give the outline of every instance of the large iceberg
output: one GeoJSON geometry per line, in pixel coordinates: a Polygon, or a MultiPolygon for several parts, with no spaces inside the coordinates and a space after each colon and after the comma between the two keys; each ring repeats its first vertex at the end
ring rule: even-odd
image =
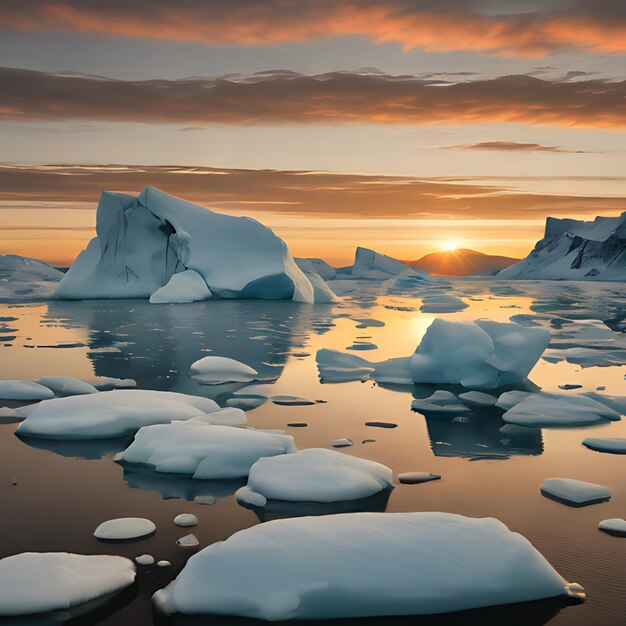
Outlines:
{"type": "Polygon", "coordinates": [[[353,618],[375,616],[436,614],[568,595],[568,584],[526,539],[493,518],[473,519],[449,513],[425,512],[421,513],[353,513],[270,521],[236,533],[225,541],[212,544],[191,558],[174,581],[153,596],[161,611],[168,613],[233,615],[269,620],[353,618]]]}
{"type": "Polygon", "coordinates": [[[192,419],[188,421],[144,427],[138,431],[132,444],[126,449],[121,458],[122,463],[149,465],[158,473],[171,473],[190,476],[196,479],[214,480],[239,478],[247,476],[252,465],[262,457],[271,457],[295,452],[296,448],[292,437],[281,434],[256,430],[208,424],[200,419],[192,419]]]}
{"type": "Polygon", "coordinates": [[[55,288],[64,275],[62,272],[39,260],[12,254],[0,255],[0,302],[41,300],[50,298],[55,288]]]}
{"type": "MultiPolygon", "coordinates": [[[[211,399],[174,392],[139,390],[114,390],[92,394],[50,399],[19,409],[19,415],[27,418],[17,427],[16,435],[49,439],[102,439],[123,437],[133,433],[143,426],[170,422],[174,420],[184,420],[203,415],[214,423],[233,423],[232,409],[223,410],[211,399]]],[[[236,417],[234,425],[245,424],[245,413],[242,418],[236,417]]]]}
{"type": "MultiPolygon", "coordinates": [[[[153,187],[147,187],[137,196],[103,191],[98,207],[96,231],[97,235],[75,261],[54,292],[54,297],[61,299],[128,298],[149,298],[164,286],[169,286],[154,299],[176,301],[183,286],[187,299],[190,279],[183,284],[172,284],[172,276],[192,269],[202,278],[210,294],[223,298],[291,299],[301,302],[314,302],[314,289],[309,280],[296,264],[284,241],[259,222],[249,218],[223,215],[167,194],[153,187]]],[[[201,291],[192,285],[194,300],[201,291]]]]}
{"type": "Polygon", "coordinates": [[[119,591],[132,584],[135,578],[135,566],[129,559],[119,556],[70,554],[66,553],[22,553],[0,559],[0,616],[14,616],[48,612],[59,610],[70,610],[86,603],[119,591]]]}
{"type": "Polygon", "coordinates": [[[473,322],[453,322],[436,319],[428,328],[417,349],[411,357],[395,358],[373,363],[354,355],[349,355],[331,350],[321,350],[316,354],[320,378],[325,382],[340,382],[348,380],[359,380],[369,376],[377,382],[392,384],[428,383],[433,384],[456,384],[475,389],[492,389],[524,381],[550,342],[550,334],[546,329],[525,327],[514,323],[503,323],[481,320],[473,322]]]}
{"type": "Polygon", "coordinates": [[[363,280],[385,280],[396,277],[400,275],[407,276],[417,279],[421,282],[428,282],[431,278],[428,274],[415,270],[404,263],[388,256],[366,248],[361,247],[357,247],[355,254],[355,259],[353,265],[338,269],[336,272],[336,278],[347,278],[363,280]]]}
{"type": "Polygon", "coordinates": [[[525,259],[503,270],[498,274],[498,278],[529,279],[615,280],[626,280],[626,211],[618,217],[596,217],[594,221],[588,222],[570,219],[547,218],[544,236],[525,259]]]}

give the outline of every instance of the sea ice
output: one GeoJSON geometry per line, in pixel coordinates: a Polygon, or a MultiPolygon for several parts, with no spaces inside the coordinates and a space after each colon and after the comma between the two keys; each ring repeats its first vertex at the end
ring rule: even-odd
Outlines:
{"type": "Polygon", "coordinates": [[[315,402],[302,397],[285,395],[277,395],[272,397],[272,402],[277,405],[288,406],[301,406],[314,405],[315,402]]]}
{"type": "Polygon", "coordinates": [[[584,446],[592,450],[600,452],[616,454],[626,454],[626,438],[588,438],[582,441],[584,446]]]}
{"type": "Polygon", "coordinates": [[[66,611],[91,601],[120,591],[134,582],[135,576],[135,566],[129,559],[119,556],[69,554],[71,553],[22,553],[0,559],[0,616],[13,616],[58,611],[66,611]]]}
{"type": "Polygon", "coordinates": [[[136,431],[143,426],[153,424],[168,423],[174,420],[185,420],[205,414],[216,413],[215,419],[219,421],[220,410],[218,405],[212,400],[196,396],[172,392],[140,390],[115,390],[86,395],[52,399],[20,409],[20,414],[26,418],[19,426],[16,432],[18,435],[48,439],[103,439],[123,437],[136,431]]]}
{"type": "Polygon", "coordinates": [[[41,261],[34,259],[12,254],[0,255],[0,302],[35,301],[49,299],[58,283],[64,276],[62,272],[41,261]]]}
{"type": "Polygon", "coordinates": [[[177,303],[186,303],[204,300],[208,298],[212,295],[206,283],[200,274],[193,270],[190,269],[173,274],[169,281],[163,286],[158,289],[150,296],[149,301],[152,304],[177,303]]]}
{"type": "Polygon", "coordinates": [[[143,565],[151,565],[155,563],[155,560],[153,556],[149,554],[143,554],[136,557],[135,556],[135,560],[138,564],[143,565]]]}
{"type": "Polygon", "coordinates": [[[423,413],[443,413],[466,414],[472,412],[464,403],[460,402],[458,397],[454,394],[446,390],[437,390],[429,397],[422,399],[417,399],[413,400],[411,406],[413,410],[423,413]]]}
{"type": "Polygon", "coordinates": [[[554,478],[545,480],[541,486],[541,493],[545,496],[570,506],[579,507],[585,506],[606,501],[611,498],[611,491],[607,488],[603,486],[583,481],[563,478],[554,478]]]}
{"type": "Polygon", "coordinates": [[[546,427],[573,426],[581,426],[620,420],[620,415],[608,407],[586,396],[557,393],[539,392],[529,396],[503,414],[502,419],[506,422],[523,426],[546,427]]]}
{"type": "Polygon", "coordinates": [[[465,404],[471,407],[487,407],[494,406],[498,399],[494,396],[486,393],[475,391],[460,393],[458,398],[465,404]]]}
{"type": "Polygon", "coordinates": [[[613,534],[619,536],[626,536],[626,520],[621,518],[612,518],[603,520],[598,524],[598,528],[603,531],[609,534],[613,534]]]}
{"type": "Polygon", "coordinates": [[[441,475],[427,472],[421,472],[413,472],[403,473],[398,475],[398,479],[401,484],[419,484],[424,482],[428,482],[441,479],[441,475]]]}
{"type": "Polygon", "coordinates": [[[247,486],[237,491],[236,496],[239,502],[248,503],[250,496],[256,494],[262,495],[266,500],[277,500],[293,502],[338,502],[365,498],[392,487],[393,475],[389,468],[379,463],[354,457],[335,451],[318,448],[311,448],[292,454],[259,459],[250,469],[247,486]]]}
{"type": "Polygon", "coordinates": [[[338,448],[349,447],[353,445],[353,441],[351,439],[347,438],[335,438],[331,443],[332,447],[338,448]]]}
{"type": "Polygon", "coordinates": [[[155,532],[156,528],[155,524],[151,521],[145,518],[128,517],[126,518],[119,518],[108,520],[100,524],[94,532],[94,536],[99,539],[106,540],[124,540],[137,539],[151,534],[155,532]]]}
{"type": "Polygon", "coordinates": [[[511,390],[503,393],[499,396],[495,406],[505,411],[509,410],[533,394],[533,393],[519,390],[511,390]]]}
{"type": "Polygon", "coordinates": [[[195,526],[199,524],[198,518],[194,514],[186,513],[177,515],[174,519],[174,523],[178,526],[183,527],[188,527],[195,526]]]}
{"type": "Polygon", "coordinates": [[[0,399],[5,400],[19,400],[30,401],[51,399],[55,397],[53,392],[47,387],[35,382],[20,380],[0,380],[0,399]]]}
{"type": "Polygon", "coordinates": [[[190,559],[178,577],[164,589],[157,591],[153,598],[159,609],[166,613],[234,615],[267,620],[354,618],[358,617],[445,613],[567,595],[567,583],[526,539],[493,518],[475,519],[447,513],[426,512],[422,513],[353,513],[274,520],[237,532],[225,541],[212,544],[190,559]],[[262,564],[261,569],[250,564],[262,564]]]}
{"type": "Polygon", "coordinates": [[[185,422],[176,422],[142,428],[137,433],[133,442],[122,454],[121,462],[130,464],[139,463],[152,466],[156,472],[182,474],[189,475],[196,479],[229,479],[247,476],[252,465],[261,457],[288,454],[297,450],[291,436],[257,430],[215,425],[209,425],[197,420],[189,420],[185,422]]]}
{"type": "Polygon", "coordinates": [[[176,544],[181,547],[194,547],[199,545],[199,541],[197,537],[193,534],[189,534],[179,538],[176,542],[176,544]]]}
{"type": "Polygon", "coordinates": [[[251,367],[234,359],[220,356],[207,356],[193,363],[190,368],[190,374],[195,377],[199,378],[204,384],[221,384],[229,382],[250,382],[254,380],[258,377],[258,372],[251,367]]]}
{"type": "Polygon", "coordinates": [[[52,392],[58,396],[63,396],[82,395],[96,393],[99,391],[92,385],[76,378],[61,376],[49,376],[38,379],[37,383],[49,388],[52,392]]]}

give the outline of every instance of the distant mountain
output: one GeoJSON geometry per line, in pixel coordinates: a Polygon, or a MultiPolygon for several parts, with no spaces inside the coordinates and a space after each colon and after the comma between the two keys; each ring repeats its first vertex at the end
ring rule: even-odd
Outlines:
{"type": "Polygon", "coordinates": [[[433,275],[446,276],[460,276],[480,274],[492,275],[518,262],[519,259],[503,256],[490,255],[467,249],[458,249],[453,251],[437,252],[426,255],[419,260],[407,263],[413,268],[433,275]]]}
{"type": "Polygon", "coordinates": [[[540,279],[601,280],[622,281],[626,280],[626,212],[617,217],[596,217],[594,221],[588,222],[570,219],[547,218],[544,236],[525,259],[499,273],[499,278],[540,279]]]}

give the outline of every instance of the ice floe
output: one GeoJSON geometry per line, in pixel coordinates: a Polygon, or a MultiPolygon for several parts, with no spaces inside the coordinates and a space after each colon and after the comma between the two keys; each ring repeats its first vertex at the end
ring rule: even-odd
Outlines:
{"type": "Polygon", "coordinates": [[[143,554],[136,557],[135,558],[135,562],[141,565],[151,565],[155,563],[155,560],[153,556],[149,554],[143,554]]]}
{"type": "Polygon", "coordinates": [[[180,547],[189,548],[198,546],[200,542],[197,537],[193,534],[189,534],[177,539],[176,544],[180,547]]]}
{"type": "Polygon", "coordinates": [[[58,283],[65,276],[62,272],[41,261],[13,254],[0,255],[0,302],[10,302],[35,301],[49,299],[58,283]]]}
{"type": "Polygon", "coordinates": [[[398,479],[401,484],[419,484],[432,481],[441,479],[441,475],[433,473],[425,472],[417,471],[419,472],[412,472],[402,473],[398,475],[398,479]]]}
{"type": "Polygon", "coordinates": [[[156,531],[156,526],[151,520],[144,518],[130,517],[119,518],[108,520],[100,524],[94,532],[94,536],[99,539],[116,541],[138,539],[150,535],[156,531]]]}
{"type": "Polygon", "coordinates": [[[250,382],[254,380],[258,377],[258,372],[251,367],[234,359],[220,356],[207,356],[193,363],[190,368],[190,374],[196,378],[200,379],[204,384],[221,384],[231,382],[250,382]]]}
{"type": "Polygon", "coordinates": [[[487,407],[494,406],[498,400],[495,396],[483,392],[471,391],[459,394],[458,398],[465,404],[471,407],[487,407]]]}
{"type": "Polygon", "coordinates": [[[99,391],[94,386],[84,381],[75,378],[63,376],[46,376],[35,381],[39,384],[49,388],[56,396],[63,396],[82,395],[96,393],[99,391]]]}
{"type": "Polygon", "coordinates": [[[533,393],[519,390],[512,390],[503,393],[499,396],[495,406],[505,411],[509,410],[522,401],[532,395],[533,393]]]}
{"type": "Polygon", "coordinates": [[[579,480],[562,478],[552,478],[544,481],[541,486],[541,493],[545,496],[567,505],[575,507],[580,507],[607,501],[611,498],[611,491],[607,488],[603,486],[579,480]]]}
{"type": "Polygon", "coordinates": [[[543,427],[582,426],[620,420],[619,413],[587,396],[558,393],[538,392],[527,397],[504,413],[502,418],[505,422],[524,426],[543,427]]]}
{"type": "Polygon", "coordinates": [[[471,412],[471,409],[459,400],[457,396],[451,392],[446,390],[437,390],[430,396],[426,398],[413,400],[411,406],[413,410],[423,413],[439,413],[466,414],[471,412]]]}
{"type": "Polygon", "coordinates": [[[120,556],[72,554],[59,552],[55,553],[41,553],[27,552],[0,559],[0,616],[13,616],[58,611],[66,611],[97,599],[120,591],[134,582],[136,572],[134,564],[128,559],[120,556]]]}
{"type": "Polygon", "coordinates": [[[30,401],[51,399],[55,397],[51,389],[38,383],[24,380],[0,380],[0,400],[19,400],[30,401]]]}
{"type": "Polygon", "coordinates": [[[622,537],[626,537],[626,520],[622,518],[612,518],[603,520],[598,524],[598,528],[606,533],[622,537]]]}
{"type": "Polygon", "coordinates": [[[193,270],[189,269],[187,270],[173,274],[169,281],[163,286],[158,289],[150,296],[149,301],[152,304],[179,303],[186,303],[205,300],[212,295],[204,280],[200,274],[193,270]]]}
{"type": "Polygon", "coordinates": [[[568,595],[567,583],[526,539],[493,518],[474,519],[448,513],[428,512],[424,513],[353,513],[270,521],[236,533],[225,541],[212,544],[190,559],[176,579],[153,596],[159,609],[166,613],[234,615],[273,621],[295,619],[322,619],[421,614],[436,614],[568,595]],[[251,563],[263,563],[262,575],[251,563]]]}
{"type": "Polygon", "coordinates": [[[257,430],[207,424],[197,420],[145,427],[138,431],[133,442],[124,452],[121,457],[121,463],[150,465],[156,472],[189,475],[196,479],[231,479],[247,476],[252,465],[261,457],[281,455],[297,451],[293,438],[287,435],[257,430]]]}
{"type": "Polygon", "coordinates": [[[199,524],[198,518],[193,514],[187,513],[183,513],[178,515],[174,518],[174,522],[177,526],[184,527],[188,527],[195,526],[199,524]]]}
{"type": "Polygon", "coordinates": [[[614,454],[626,454],[626,438],[587,438],[582,442],[585,447],[595,451],[614,454]]]}
{"type": "Polygon", "coordinates": [[[19,436],[37,437],[46,439],[102,439],[123,437],[133,433],[143,426],[154,424],[168,423],[174,420],[186,420],[193,417],[214,414],[214,420],[220,424],[220,407],[212,400],[196,396],[172,392],[140,390],[115,390],[93,394],[46,400],[38,404],[20,408],[19,413],[26,418],[19,426],[16,432],[19,436]]]}
{"type": "Polygon", "coordinates": [[[389,468],[381,464],[327,449],[311,448],[292,454],[260,459],[251,467],[247,485],[236,492],[237,501],[250,504],[250,499],[255,500],[257,494],[268,500],[277,500],[293,502],[338,502],[365,498],[392,487],[393,474],[389,468]]]}

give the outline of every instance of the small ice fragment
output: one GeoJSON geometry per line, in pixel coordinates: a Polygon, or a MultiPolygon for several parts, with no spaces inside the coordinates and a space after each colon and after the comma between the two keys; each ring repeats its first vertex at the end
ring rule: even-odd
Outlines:
{"type": "Polygon", "coordinates": [[[603,520],[598,524],[598,528],[603,531],[609,534],[612,534],[617,536],[626,537],[626,520],[621,518],[612,518],[603,520]]]}
{"type": "Polygon", "coordinates": [[[174,523],[178,526],[182,527],[186,527],[195,526],[199,524],[198,518],[193,514],[187,513],[183,513],[178,515],[174,519],[174,523]]]}
{"type": "Polygon", "coordinates": [[[427,472],[418,471],[414,472],[403,473],[398,475],[398,479],[401,484],[418,484],[435,480],[441,479],[441,475],[427,472]]]}
{"type": "Polygon", "coordinates": [[[100,524],[94,532],[94,536],[99,539],[110,540],[122,540],[137,539],[152,534],[156,529],[155,523],[145,518],[128,517],[126,518],[119,518],[108,520],[100,524]]]}
{"type": "Polygon", "coordinates": [[[575,507],[581,507],[606,501],[611,498],[611,491],[607,488],[603,486],[578,480],[561,478],[546,479],[541,486],[541,493],[545,496],[567,505],[575,507]]]}
{"type": "Polygon", "coordinates": [[[150,565],[154,564],[155,560],[153,556],[148,554],[143,554],[136,557],[135,556],[135,560],[138,564],[143,565],[150,565]]]}
{"type": "Polygon", "coordinates": [[[181,547],[194,547],[199,545],[199,541],[197,537],[193,534],[189,534],[182,537],[177,540],[177,545],[181,547]]]}
{"type": "Polygon", "coordinates": [[[351,439],[345,438],[338,438],[336,439],[335,439],[331,442],[333,447],[339,448],[344,447],[348,447],[353,445],[353,441],[351,439]]]}

